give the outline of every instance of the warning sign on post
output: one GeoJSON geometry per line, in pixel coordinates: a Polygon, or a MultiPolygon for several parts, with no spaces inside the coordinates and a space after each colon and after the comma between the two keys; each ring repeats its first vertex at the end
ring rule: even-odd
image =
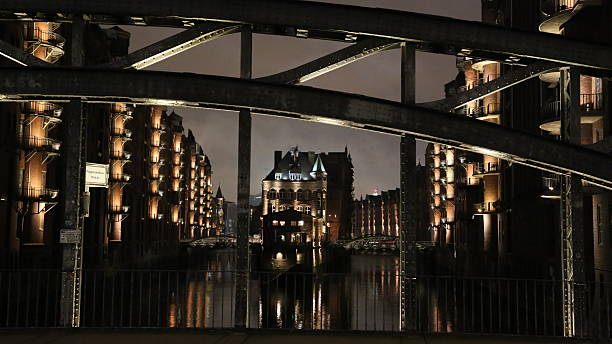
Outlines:
{"type": "Polygon", "coordinates": [[[66,229],[62,229],[60,232],[60,243],[63,244],[72,244],[81,243],[81,238],[82,238],[80,230],[66,229]]]}

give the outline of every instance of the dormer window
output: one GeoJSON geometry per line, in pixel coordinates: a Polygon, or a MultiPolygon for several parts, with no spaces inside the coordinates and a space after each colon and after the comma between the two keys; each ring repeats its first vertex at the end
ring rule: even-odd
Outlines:
{"type": "Polygon", "coordinates": [[[294,181],[299,180],[301,180],[301,174],[299,173],[290,173],[290,180],[294,181]]]}
{"type": "Polygon", "coordinates": [[[282,178],[282,173],[275,173],[275,180],[281,180],[282,178]]]}

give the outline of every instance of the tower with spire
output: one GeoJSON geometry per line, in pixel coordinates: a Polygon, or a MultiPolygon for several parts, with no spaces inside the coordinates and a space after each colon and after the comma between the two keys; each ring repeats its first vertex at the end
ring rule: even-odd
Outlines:
{"type": "Polygon", "coordinates": [[[215,198],[214,203],[214,209],[215,235],[221,235],[226,234],[225,229],[225,218],[224,205],[225,201],[219,184],[215,198]]]}

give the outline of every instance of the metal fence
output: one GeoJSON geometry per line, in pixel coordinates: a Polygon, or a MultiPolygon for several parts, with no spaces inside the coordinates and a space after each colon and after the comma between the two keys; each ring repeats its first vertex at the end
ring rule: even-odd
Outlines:
{"type": "MultiPolygon", "coordinates": [[[[232,328],[234,324],[235,294],[235,271],[120,270],[108,271],[89,270],[83,272],[81,326],[100,328],[232,328]]],[[[382,271],[356,274],[336,274],[261,272],[250,273],[247,327],[257,329],[278,329],[352,331],[399,331],[399,274],[382,271]]],[[[418,277],[417,282],[417,333],[447,333],[538,336],[563,337],[562,304],[562,284],[558,281],[490,278],[418,277]]],[[[0,271],[0,327],[58,327],[61,273],[54,271],[0,271]]],[[[601,283],[575,284],[575,299],[584,306],[576,308],[575,319],[576,337],[612,339],[612,285],[601,283]]]]}

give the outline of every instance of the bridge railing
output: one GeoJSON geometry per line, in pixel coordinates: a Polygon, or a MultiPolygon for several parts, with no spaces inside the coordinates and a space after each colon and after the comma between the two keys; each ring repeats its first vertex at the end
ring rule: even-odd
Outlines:
{"type": "MultiPolygon", "coordinates": [[[[81,326],[93,328],[206,328],[217,329],[234,327],[235,291],[235,271],[121,270],[85,270],[83,276],[81,326]]],[[[394,272],[364,271],[344,274],[288,272],[250,272],[247,327],[254,329],[280,329],[330,331],[399,331],[399,304],[400,276],[394,272]]],[[[562,337],[564,331],[562,315],[562,283],[558,281],[524,279],[438,277],[422,276],[417,278],[417,323],[413,325],[418,333],[433,333],[562,337]]],[[[59,271],[0,271],[0,327],[58,327],[60,287],[61,280],[59,271]]],[[[576,337],[612,340],[612,285],[604,283],[572,284],[577,307],[574,318],[576,337]]]]}

